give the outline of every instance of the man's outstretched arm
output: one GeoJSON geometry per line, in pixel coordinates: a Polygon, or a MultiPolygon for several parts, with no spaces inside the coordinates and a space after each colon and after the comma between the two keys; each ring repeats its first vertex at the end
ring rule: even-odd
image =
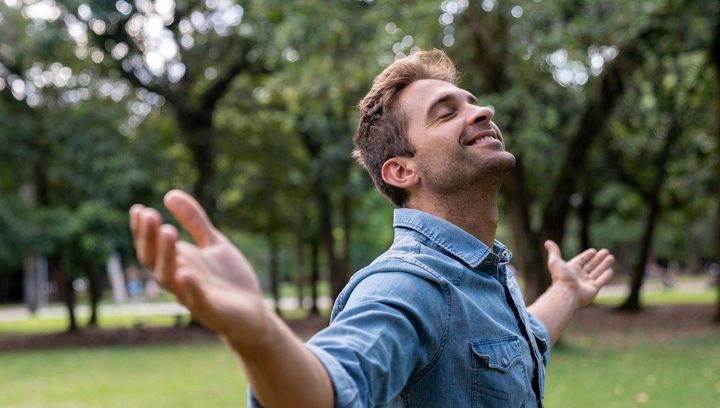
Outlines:
{"type": "Polygon", "coordinates": [[[278,316],[265,308],[255,271],[240,251],[212,225],[200,205],[190,195],[178,190],[167,192],[163,202],[193,238],[195,244],[178,240],[178,231],[171,225],[162,223],[160,215],[156,210],[137,204],[130,209],[130,225],[138,258],[143,265],[152,270],[160,285],[169,291],[205,325],[219,334],[229,347],[240,356],[256,397],[262,404],[271,407],[295,407],[299,406],[330,407],[334,405],[333,387],[325,368],[317,358],[291,331],[278,316]]]}
{"type": "Polygon", "coordinates": [[[591,303],[601,288],[611,279],[613,272],[611,268],[615,258],[605,249],[598,251],[590,248],[568,261],[563,260],[558,245],[552,241],[545,241],[545,247],[548,252],[548,266],[552,279],[552,284],[544,294],[528,307],[528,311],[533,314],[544,323],[549,332],[551,344],[558,340],[571,320],[576,310],[591,303]]]}

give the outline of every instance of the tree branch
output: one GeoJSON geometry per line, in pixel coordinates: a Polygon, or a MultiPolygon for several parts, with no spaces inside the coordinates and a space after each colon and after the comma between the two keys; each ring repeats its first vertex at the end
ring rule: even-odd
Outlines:
{"type": "Polygon", "coordinates": [[[225,94],[236,77],[244,72],[255,74],[265,73],[269,72],[262,63],[255,63],[248,61],[248,53],[253,49],[254,43],[244,46],[238,58],[213,85],[206,90],[201,97],[202,104],[201,111],[212,112],[218,102],[225,94]]]}
{"type": "Polygon", "coordinates": [[[492,33],[488,33],[487,14],[483,11],[478,9],[480,2],[470,2],[469,6],[466,12],[469,19],[469,26],[475,42],[474,53],[474,61],[483,78],[485,84],[490,92],[495,93],[499,93],[506,89],[508,84],[505,61],[512,56],[507,52],[502,51],[509,49],[506,46],[506,22],[504,17],[500,14],[496,15],[499,21],[500,29],[492,33]]]}
{"type": "Polygon", "coordinates": [[[631,73],[641,65],[643,60],[641,50],[644,45],[657,39],[665,30],[661,22],[667,17],[663,15],[655,20],[650,26],[639,32],[637,36],[620,47],[618,57],[609,64],[599,78],[594,93],[586,105],[576,129],[570,138],[565,156],[560,167],[560,172],[554,183],[543,211],[542,226],[550,239],[560,240],[563,234],[569,208],[569,199],[575,190],[578,182],[577,169],[583,169],[591,144],[603,130],[617,102],[624,91],[623,77],[631,73]]]}

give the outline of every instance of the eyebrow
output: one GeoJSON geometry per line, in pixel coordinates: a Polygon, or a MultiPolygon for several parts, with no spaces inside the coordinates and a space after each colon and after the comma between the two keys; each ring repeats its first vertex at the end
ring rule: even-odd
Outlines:
{"type": "Polygon", "coordinates": [[[467,101],[472,104],[479,105],[479,101],[475,96],[468,92],[450,92],[448,93],[442,94],[435,99],[431,104],[426,113],[426,117],[429,121],[432,115],[437,108],[447,103],[457,99],[462,95],[465,96],[467,101]]]}

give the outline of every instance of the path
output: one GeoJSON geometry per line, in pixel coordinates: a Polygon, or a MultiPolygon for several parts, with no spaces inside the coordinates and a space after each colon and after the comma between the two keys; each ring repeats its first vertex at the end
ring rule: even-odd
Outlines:
{"type": "MultiPolygon", "coordinates": [[[[184,315],[189,313],[187,309],[175,302],[131,302],[127,303],[104,303],[99,306],[98,315],[103,316],[147,316],[154,315],[169,316],[184,315]]],[[[33,316],[24,306],[11,306],[0,308],[0,322],[25,320],[33,316]]],[[[63,304],[52,304],[41,307],[34,316],[38,318],[49,319],[64,318],[68,315],[63,304]]],[[[281,310],[292,310],[298,308],[298,298],[281,298],[280,303],[281,310]]],[[[76,309],[77,317],[84,318],[90,315],[90,311],[88,305],[78,305],[76,309]]],[[[319,297],[318,302],[320,308],[329,308],[331,304],[329,297],[319,297]]],[[[273,308],[274,304],[272,299],[266,298],[265,302],[268,308],[273,308]]],[[[310,299],[306,298],[305,302],[308,307],[310,299]]]]}

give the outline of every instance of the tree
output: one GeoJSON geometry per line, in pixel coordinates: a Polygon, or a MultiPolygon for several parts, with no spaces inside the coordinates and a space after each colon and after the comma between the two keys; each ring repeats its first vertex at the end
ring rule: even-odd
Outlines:
{"type": "MultiPolygon", "coordinates": [[[[714,37],[711,43],[710,54],[711,59],[716,75],[715,81],[716,87],[716,106],[717,112],[715,117],[717,121],[716,126],[716,172],[715,170],[716,180],[715,189],[717,200],[717,212],[714,229],[715,231],[715,261],[720,264],[720,175],[720,146],[720,13],[716,13],[718,14],[714,32],[714,37]]],[[[717,309],[715,321],[720,323],[720,283],[717,287],[718,293],[717,309]]]]}
{"type": "Polygon", "coordinates": [[[672,20],[696,10],[686,10],[684,5],[654,3],[655,12],[649,15],[632,4],[615,5],[597,4],[578,7],[570,2],[559,2],[552,6],[523,2],[522,6],[499,2],[480,3],[470,2],[466,10],[455,9],[441,16],[452,30],[446,29],[443,40],[452,45],[451,52],[464,70],[477,73],[477,77],[467,77],[465,85],[485,97],[498,108],[498,120],[507,135],[507,144],[518,159],[517,167],[507,176],[503,191],[503,200],[510,223],[520,269],[525,275],[527,301],[533,301],[549,284],[549,277],[541,266],[545,264],[542,243],[547,238],[562,243],[571,211],[570,199],[578,192],[593,143],[603,132],[624,92],[628,79],[644,62],[644,53],[649,52],[677,26],[672,20]],[[587,24],[588,20],[613,22],[602,26],[587,24]],[[563,30],[575,32],[571,38],[563,30]]]}
{"type": "MultiPolygon", "coordinates": [[[[687,119],[688,111],[696,107],[692,105],[693,96],[683,92],[689,88],[688,84],[698,84],[698,72],[691,67],[679,67],[677,55],[648,63],[654,73],[653,78],[663,78],[674,77],[674,81],[656,81],[649,86],[652,93],[645,97],[653,99],[653,109],[643,112],[642,108],[638,110],[626,111],[623,122],[630,126],[640,125],[640,128],[628,129],[622,133],[629,136],[620,141],[619,146],[610,148],[607,156],[618,177],[637,192],[646,206],[646,219],[641,239],[640,250],[632,270],[631,290],[627,299],[618,309],[625,311],[640,311],[640,291],[645,277],[656,229],[663,207],[661,200],[663,187],[669,176],[669,164],[675,145],[688,131],[684,123],[692,123],[687,119]],[[647,142],[639,146],[633,139],[643,129],[654,129],[654,136],[644,138],[647,142]],[[644,168],[633,167],[630,171],[625,163],[644,163],[644,168]]],[[[642,94],[635,97],[642,100],[642,94]]],[[[639,79],[636,84],[644,84],[639,79]]]]}

